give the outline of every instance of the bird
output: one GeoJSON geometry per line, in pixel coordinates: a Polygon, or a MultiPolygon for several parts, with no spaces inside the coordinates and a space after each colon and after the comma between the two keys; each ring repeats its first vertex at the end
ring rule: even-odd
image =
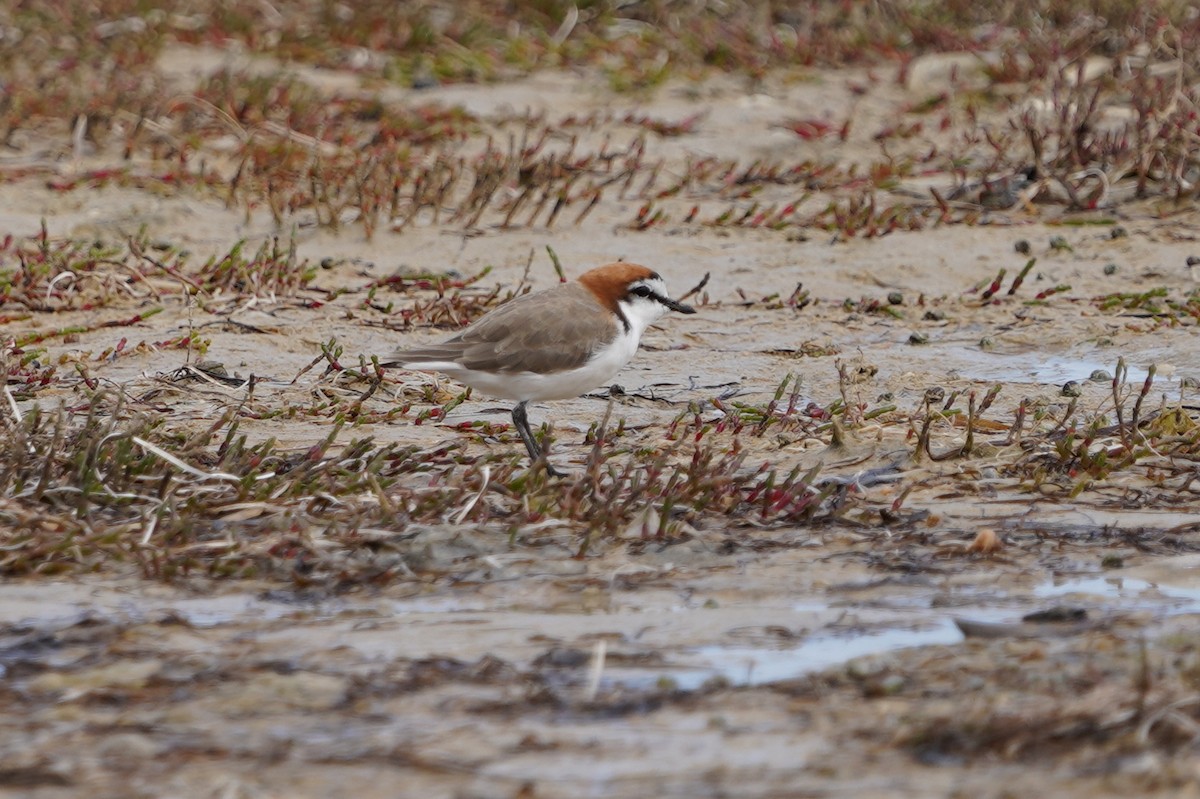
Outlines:
{"type": "MultiPolygon", "coordinates": [[[[589,270],[576,279],[538,292],[519,295],[490,311],[453,337],[441,343],[392,352],[380,365],[413,370],[443,373],[485,394],[515,402],[511,418],[535,466],[543,455],[529,428],[527,403],[574,398],[608,381],[635,355],[645,329],[669,310],[685,314],[696,314],[695,308],[670,298],[663,278],[651,268],[628,262],[616,262],[589,270]]],[[[546,460],[546,471],[553,477],[566,476],[546,460]]]]}

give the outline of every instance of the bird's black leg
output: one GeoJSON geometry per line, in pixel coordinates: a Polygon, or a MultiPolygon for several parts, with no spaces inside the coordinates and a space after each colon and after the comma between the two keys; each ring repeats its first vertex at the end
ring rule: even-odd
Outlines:
{"type": "MultiPolygon", "coordinates": [[[[535,463],[542,458],[543,454],[535,441],[528,422],[526,411],[526,402],[520,402],[513,408],[512,415],[515,426],[530,456],[531,460],[535,463]]],[[[547,471],[552,477],[564,477],[565,473],[559,471],[546,459],[545,463],[547,471]]]]}
{"type": "Polygon", "coordinates": [[[512,411],[512,417],[516,428],[532,460],[537,461],[541,456],[541,452],[534,439],[528,424],[525,401],[516,404],[512,411]]]}

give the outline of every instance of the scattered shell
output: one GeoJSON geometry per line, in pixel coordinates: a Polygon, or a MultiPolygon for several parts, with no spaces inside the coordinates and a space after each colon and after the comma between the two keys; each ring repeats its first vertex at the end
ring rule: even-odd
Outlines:
{"type": "Polygon", "coordinates": [[[971,553],[984,554],[991,554],[996,552],[1003,548],[1003,542],[994,530],[990,528],[982,528],[977,533],[972,543],[968,546],[967,551],[971,553]]]}

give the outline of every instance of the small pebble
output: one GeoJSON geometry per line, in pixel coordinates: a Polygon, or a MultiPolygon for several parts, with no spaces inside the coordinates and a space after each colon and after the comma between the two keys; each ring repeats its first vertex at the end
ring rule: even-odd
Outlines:
{"type": "Polygon", "coordinates": [[[946,316],[945,312],[941,310],[931,309],[932,310],[927,310],[923,316],[923,320],[928,321],[941,321],[945,320],[946,316]]]}
{"type": "Polygon", "coordinates": [[[580,649],[565,647],[553,647],[534,659],[533,663],[538,666],[557,668],[577,668],[587,664],[591,659],[592,655],[588,652],[580,649]]]}
{"type": "Polygon", "coordinates": [[[905,680],[903,676],[899,674],[889,674],[879,679],[873,680],[864,686],[864,694],[870,697],[880,697],[897,695],[902,692],[905,686],[905,680]]]}
{"type": "Polygon", "coordinates": [[[1024,255],[1030,254],[1031,250],[1031,246],[1028,240],[1020,239],[1014,243],[1014,248],[1017,253],[1024,255]]]}
{"type": "Polygon", "coordinates": [[[1071,380],[1065,383],[1061,389],[1061,395],[1067,397],[1079,397],[1082,393],[1082,388],[1079,382],[1071,380]]]}
{"type": "Polygon", "coordinates": [[[1117,264],[1113,263],[1107,263],[1103,269],[1103,273],[1107,276],[1113,275],[1117,272],[1119,268],[1117,264]]]}
{"type": "Polygon", "coordinates": [[[979,343],[979,347],[982,349],[991,349],[994,345],[993,339],[990,337],[982,337],[979,343]]]}
{"type": "Polygon", "coordinates": [[[902,292],[894,291],[887,294],[887,300],[890,305],[900,305],[904,303],[902,292]]]}
{"type": "Polygon", "coordinates": [[[1122,226],[1115,226],[1110,231],[1110,239],[1117,239],[1129,236],[1127,230],[1122,226]]]}
{"type": "Polygon", "coordinates": [[[1200,256],[1196,256],[1188,256],[1186,260],[1186,265],[1190,267],[1200,264],[1200,256]]]}
{"type": "Polygon", "coordinates": [[[1022,621],[1030,623],[1063,623],[1084,621],[1087,617],[1087,609],[1078,607],[1057,605],[1038,611],[1032,612],[1023,616],[1022,621]]]}
{"type": "Polygon", "coordinates": [[[423,90],[435,88],[440,84],[438,80],[429,69],[421,69],[412,77],[411,84],[411,88],[415,90],[423,90]]]}
{"type": "Polygon", "coordinates": [[[914,345],[922,345],[928,343],[928,336],[920,332],[915,332],[910,335],[907,343],[914,345]]]}
{"type": "Polygon", "coordinates": [[[199,370],[213,377],[228,377],[228,371],[222,362],[214,360],[200,360],[194,366],[199,370]]]}
{"type": "Polygon", "coordinates": [[[924,394],[924,401],[931,404],[940,402],[945,398],[945,388],[935,386],[927,389],[924,394]]]}
{"type": "Polygon", "coordinates": [[[1088,380],[1094,382],[1111,382],[1112,376],[1109,372],[1103,369],[1097,369],[1090,374],[1088,380]]]}
{"type": "Polygon", "coordinates": [[[1181,381],[1181,386],[1184,388],[1190,388],[1192,389],[1200,387],[1200,379],[1193,377],[1184,377],[1181,381]]]}
{"type": "Polygon", "coordinates": [[[887,667],[886,662],[880,658],[872,658],[868,656],[863,656],[852,660],[846,663],[845,670],[846,674],[853,679],[860,680],[871,678],[881,675],[887,667]]]}
{"type": "Polygon", "coordinates": [[[1070,251],[1073,249],[1064,236],[1058,235],[1051,237],[1049,245],[1051,249],[1059,251],[1070,251]]]}

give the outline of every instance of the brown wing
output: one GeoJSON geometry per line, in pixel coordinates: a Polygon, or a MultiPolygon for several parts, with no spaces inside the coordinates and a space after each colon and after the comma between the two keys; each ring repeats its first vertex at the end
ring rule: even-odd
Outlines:
{"type": "Polygon", "coordinates": [[[386,364],[418,364],[423,362],[454,361],[467,369],[505,373],[531,371],[545,373],[568,370],[582,365],[596,349],[611,341],[618,333],[611,314],[599,305],[589,291],[578,283],[570,283],[547,291],[515,298],[489,313],[458,335],[442,343],[395,353],[387,358],[386,364]],[[555,314],[549,317],[544,311],[547,302],[553,303],[555,314]]]}

